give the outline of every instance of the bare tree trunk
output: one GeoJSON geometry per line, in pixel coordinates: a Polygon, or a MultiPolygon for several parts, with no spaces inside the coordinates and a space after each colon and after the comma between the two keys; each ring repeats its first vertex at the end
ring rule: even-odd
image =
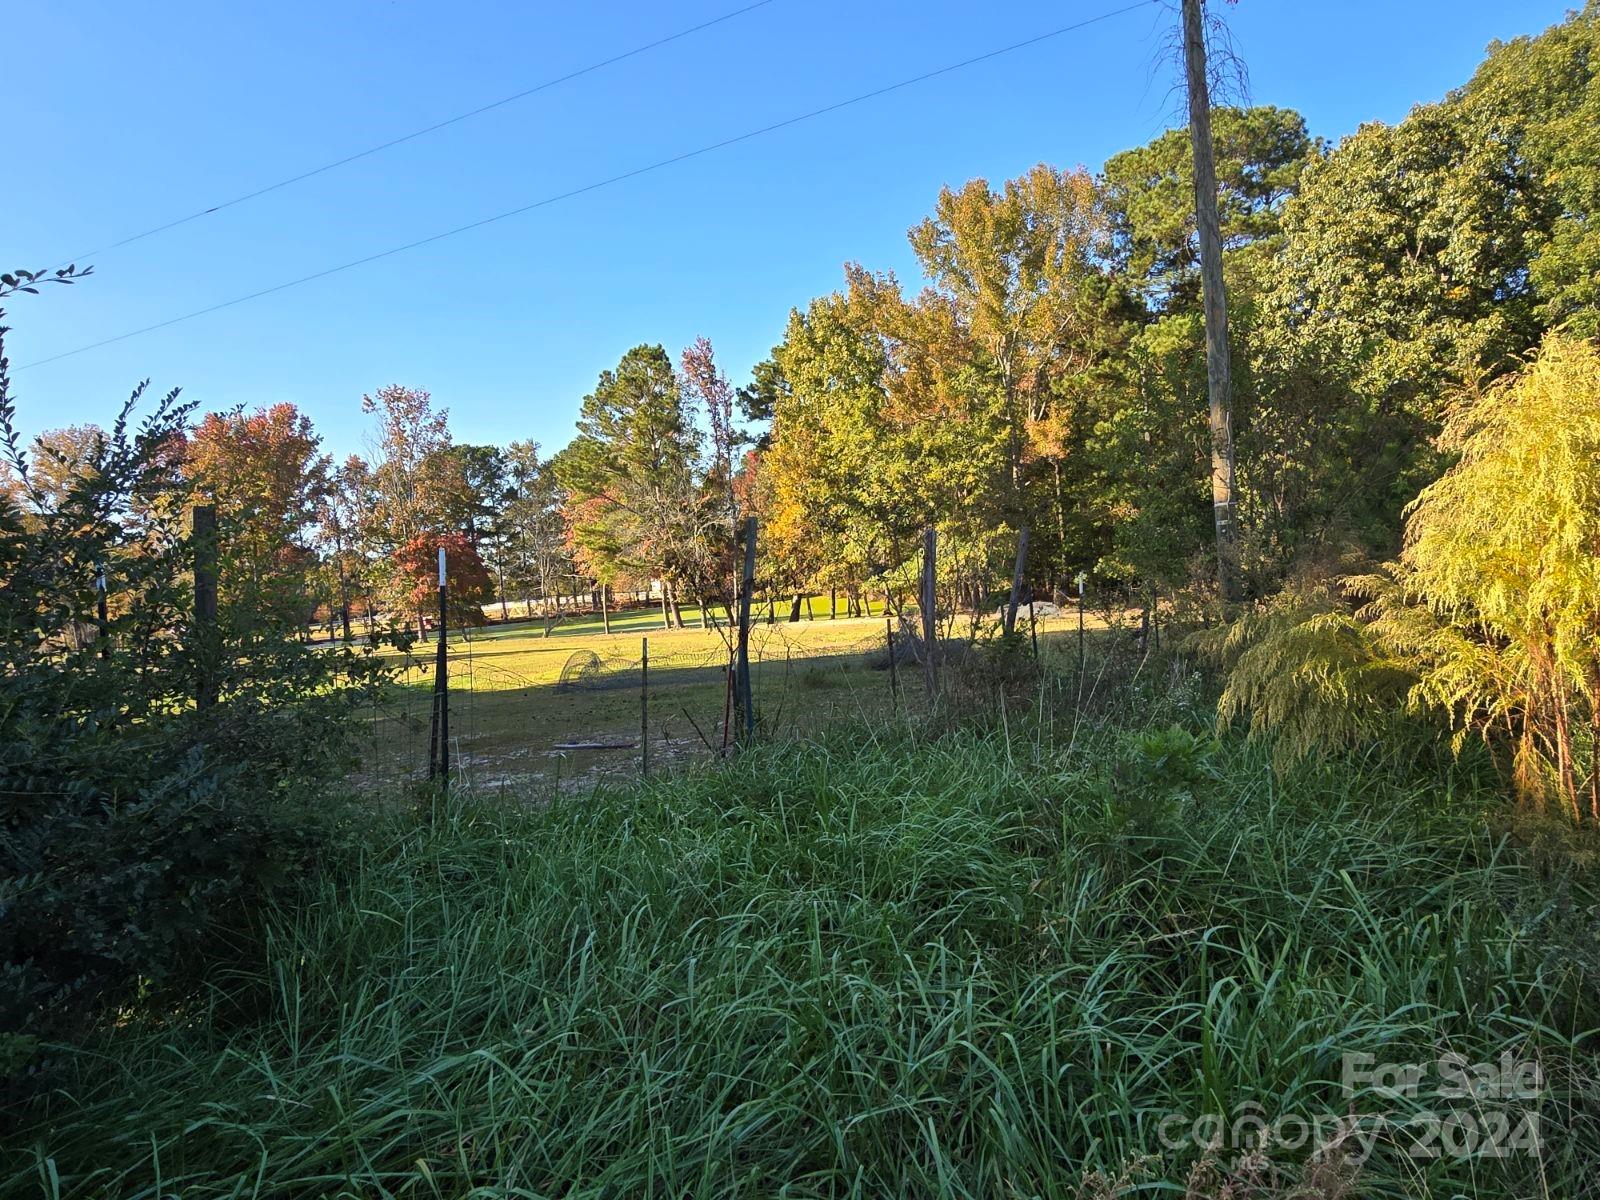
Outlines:
{"type": "Polygon", "coordinates": [[[789,618],[789,623],[798,623],[800,619],[800,615],[803,601],[802,593],[797,592],[794,596],[791,607],[789,618]]]}
{"type": "Polygon", "coordinates": [[[1212,459],[1212,489],[1220,593],[1225,602],[1240,598],[1238,534],[1236,524],[1228,323],[1222,259],[1222,252],[1201,0],[1182,0],[1183,40],[1188,88],[1189,123],[1194,164],[1195,199],[1200,248],[1212,459]]]}

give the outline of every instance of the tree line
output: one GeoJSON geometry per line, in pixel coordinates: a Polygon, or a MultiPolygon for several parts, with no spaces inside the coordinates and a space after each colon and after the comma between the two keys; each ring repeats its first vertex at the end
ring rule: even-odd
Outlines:
{"type": "MultiPolygon", "coordinates": [[[[866,265],[848,264],[840,289],[792,310],[781,342],[736,390],[702,338],[674,362],[660,345],[633,348],[583,397],[574,441],[554,455],[525,440],[501,447],[454,444],[444,413],[425,392],[393,385],[362,400],[375,421],[374,454],[333,464],[292,406],[210,416],[189,434],[191,462],[222,502],[246,513],[262,579],[297,572],[325,612],[419,616],[417,581],[440,538],[457,544],[466,603],[554,597],[660,582],[665,601],[727,599],[735,513],[763,518],[763,579],[774,588],[890,589],[924,525],[937,525],[973,594],[1007,577],[1018,530],[1029,527],[1034,587],[1061,588],[1078,571],[1167,593],[1203,591],[1210,545],[1210,471],[1192,153],[1183,129],[1111,158],[1100,172],[1041,165],[995,186],[982,179],[942,191],[908,237],[925,278],[916,289],[866,265]]],[[[1593,1],[1545,34],[1494,47],[1467,84],[1392,125],[1370,123],[1333,146],[1310,136],[1300,115],[1280,107],[1217,108],[1213,121],[1234,369],[1239,567],[1248,595],[1268,597],[1307,560],[1391,551],[1407,504],[1447,461],[1435,440],[1456,397],[1514,369],[1552,328],[1595,334],[1600,245],[1593,218],[1600,168],[1591,60],[1600,13],[1593,1]]],[[[89,430],[47,434],[41,446],[68,467],[89,430]]]]}
{"type": "MultiPolygon", "coordinates": [[[[456,444],[445,411],[426,391],[391,385],[361,400],[374,423],[371,453],[333,463],[305,416],[289,405],[208,415],[170,449],[199,490],[215,497],[235,527],[234,590],[344,630],[385,622],[424,633],[436,549],[449,550],[461,621],[497,602],[502,618],[653,587],[671,624],[686,600],[706,612],[732,603],[740,517],[761,521],[761,587],[770,595],[842,591],[848,612],[872,589],[896,608],[910,599],[921,529],[938,527],[945,594],[977,610],[1008,582],[1021,531],[1030,533],[1026,583],[1038,594],[1065,590],[1077,574],[1225,618],[1214,581],[1212,466],[1192,141],[1178,128],[1109,159],[1099,172],[1041,164],[1013,179],[944,188],[907,236],[924,278],[914,287],[862,263],[847,264],[839,289],[792,309],[780,341],[736,388],[703,337],[674,358],[659,344],[631,348],[581,400],[574,439],[554,454],[527,440],[496,446],[456,444]]],[[[1453,430],[1494,426],[1479,410],[1508,405],[1514,379],[1552,338],[1570,393],[1554,427],[1581,427],[1582,343],[1600,333],[1600,0],[1539,35],[1493,46],[1468,82],[1392,124],[1371,122],[1333,145],[1311,135],[1299,113],[1275,106],[1219,107],[1211,114],[1231,350],[1237,572],[1244,598],[1266,610],[1313,579],[1370,579],[1423,529],[1415,511],[1467,453],[1453,430]]],[[[1600,677],[1592,651],[1564,650],[1569,666],[1540,670],[1537,701],[1498,703],[1563,722],[1545,754],[1575,804],[1580,773],[1571,728],[1593,725],[1600,677]]],[[[43,513],[105,435],[80,427],[42,436],[26,504],[43,513]]],[[[1589,646],[1588,607],[1572,603],[1561,645],[1589,646]]],[[[1483,706],[1456,692],[1454,715],[1471,725],[1483,706]]],[[[1467,641],[1491,648],[1508,635],[1475,627],[1467,641]]],[[[1530,755],[1523,716],[1508,735],[1530,755]]],[[[1371,583],[1333,589],[1345,605],[1371,583]]],[[[1600,820],[1600,768],[1587,784],[1600,820]]]]}

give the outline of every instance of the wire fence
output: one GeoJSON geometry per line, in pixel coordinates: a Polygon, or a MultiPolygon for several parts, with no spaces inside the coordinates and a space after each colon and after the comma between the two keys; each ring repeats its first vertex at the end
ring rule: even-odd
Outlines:
{"type": "MultiPolygon", "coordinates": [[[[451,782],[481,788],[572,788],[640,773],[646,755],[656,770],[731,752],[741,733],[731,677],[733,653],[725,631],[687,629],[628,635],[576,629],[552,634],[536,623],[523,629],[468,631],[447,639],[451,782]]],[[[891,652],[886,624],[872,620],[817,621],[752,626],[749,639],[752,690],[762,731],[803,730],[858,709],[881,709],[898,702],[896,674],[906,651],[891,652]]],[[[370,735],[356,782],[382,791],[425,779],[428,774],[435,642],[395,657],[396,682],[369,713],[370,735]]]]}
{"type": "MultiPolygon", "coordinates": [[[[613,610],[605,628],[595,616],[524,622],[453,633],[447,641],[449,783],[536,797],[727,755],[738,746],[744,723],[735,683],[733,635],[725,623],[670,629],[642,625],[643,609],[613,610]]],[[[967,611],[939,606],[939,621],[926,626],[913,605],[891,616],[838,619],[830,608],[822,615],[796,620],[757,616],[749,631],[749,660],[757,730],[762,737],[808,733],[853,716],[869,722],[888,713],[912,713],[958,697],[982,704],[985,683],[976,646],[998,637],[1005,611],[967,611]]],[[[1085,660],[1085,610],[1030,602],[1019,611],[1012,647],[1048,673],[1074,675],[1082,689],[1101,687],[1113,664],[1160,642],[1157,609],[1128,594],[1107,594],[1088,616],[1105,653],[1096,665],[1085,660]]],[[[436,753],[431,743],[437,644],[424,642],[396,655],[397,684],[371,708],[369,744],[355,782],[383,791],[427,780],[436,753]]]]}

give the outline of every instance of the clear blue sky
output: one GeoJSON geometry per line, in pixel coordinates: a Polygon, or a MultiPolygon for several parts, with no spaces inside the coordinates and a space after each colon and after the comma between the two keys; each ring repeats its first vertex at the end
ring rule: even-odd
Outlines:
{"type": "MultiPolygon", "coordinates": [[[[737,383],[780,335],[789,309],[836,287],[846,260],[917,278],[904,237],[946,183],[1011,177],[1037,162],[1098,167],[1109,154],[1153,138],[1177,113],[1173,68],[1161,55],[1171,15],[1159,4],[816,120],[365,267],[31,370],[14,367],[561,192],[1118,7],[1127,0],[777,0],[747,15],[458,126],[95,259],[91,281],[11,304],[13,382],[23,431],[108,418],[135,381],[182,388],[208,410],[289,400],[307,411],[336,454],[362,448],[361,394],[393,381],[426,388],[449,409],[458,441],[566,443],[577,405],[599,372],[637,342],[662,342],[672,352],[706,334],[737,383]]],[[[0,268],[46,266],[739,7],[748,0],[542,4],[373,0],[129,4],[115,0],[12,0],[0,22],[14,79],[5,120],[6,181],[0,191],[0,268]]],[[[1245,0],[1226,11],[1251,74],[1251,100],[1300,109],[1314,133],[1334,139],[1370,119],[1394,120],[1466,79],[1490,40],[1538,31],[1563,17],[1565,0],[1245,0]]]]}

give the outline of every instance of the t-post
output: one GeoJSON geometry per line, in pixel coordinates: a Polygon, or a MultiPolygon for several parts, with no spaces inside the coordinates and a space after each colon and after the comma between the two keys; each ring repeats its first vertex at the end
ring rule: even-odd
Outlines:
{"type": "Polygon", "coordinates": [[[449,751],[449,721],[447,659],[447,580],[446,549],[441,546],[438,552],[438,624],[436,664],[434,686],[434,727],[437,735],[430,739],[436,747],[435,759],[430,762],[429,779],[438,778],[443,788],[448,788],[449,751]]]}
{"type": "Polygon", "coordinates": [[[739,598],[739,620],[737,644],[737,684],[743,709],[745,739],[753,740],[755,724],[748,649],[751,604],[754,587],[757,538],[757,519],[749,516],[744,523],[744,550],[743,573],[739,598]]]}
{"type": "Polygon", "coordinates": [[[103,562],[97,568],[96,586],[97,594],[97,618],[99,641],[99,655],[103,660],[110,658],[110,637],[108,613],[108,596],[107,579],[103,562]]]}

